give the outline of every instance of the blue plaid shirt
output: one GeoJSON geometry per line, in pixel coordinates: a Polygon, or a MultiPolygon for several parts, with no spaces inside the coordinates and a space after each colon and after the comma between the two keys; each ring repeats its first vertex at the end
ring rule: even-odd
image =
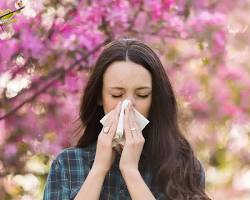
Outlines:
{"type": "MultiPolygon", "coordinates": [[[[95,143],[84,148],[79,148],[73,147],[65,149],[53,160],[47,179],[44,192],[43,200],[70,200],[75,198],[88,174],[92,166],[95,156],[96,147],[96,143],[95,143]]],[[[127,200],[131,199],[127,187],[121,174],[119,168],[119,164],[120,156],[121,155],[117,154],[114,162],[110,170],[106,175],[100,197],[101,200],[127,200]]],[[[158,192],[157,188],[152,184],[152,177],[149,173],[144,170],[139,170],[145,182],[155,197],[156,199],[163,200],[168,200],[163,193],[158,192]]]]}

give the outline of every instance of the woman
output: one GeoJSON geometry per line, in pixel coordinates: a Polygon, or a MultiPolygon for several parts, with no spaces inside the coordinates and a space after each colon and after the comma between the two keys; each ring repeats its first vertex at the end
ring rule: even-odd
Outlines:
{"type": "Polygon", "coordinates": [[[80,119],[84,130],[76,146],[64,150],[53,160],[44,193],[44,200],[93,199],[154,199],[181,200],[200,199],[205,200],[209,199],[205,192],[205,177],[203,169],[194,154],[188,142],[181,133],[177,120],[177,109],[175,96],[169,80],[159,59],[152,49],[142,42],[134,39],[121,39],[108,44],[99,57],[93,70],[85,89],[80,108],[80,119]],[[112,142],[117,126],[121,103],[125,98],[131,102],[125,110],[124,132],[126,140],[121,152],[117,152],[112,146],[112,142]],[[135,121],[134,108],[151,122],[141,131],[135,121]],[[110,115],[104,128],[100,121],[108,112],[110,115]]]}

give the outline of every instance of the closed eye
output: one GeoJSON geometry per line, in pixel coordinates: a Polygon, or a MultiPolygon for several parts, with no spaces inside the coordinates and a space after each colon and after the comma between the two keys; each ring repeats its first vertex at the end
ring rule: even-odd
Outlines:
{"type": "Polygon", "coordinates": [[[139,97],[144,98],[148,97],[150,95],[138,95],[139,97]]]}
{"type": "MultiPolygon", "coordinates": [[[[137,95],[141,98],[146,98],[150,95],[137,95]]],[[[117,96],[113,95],[112,96],[112,97],[117,98],[121,97],[122,95],[117,96]]]]}

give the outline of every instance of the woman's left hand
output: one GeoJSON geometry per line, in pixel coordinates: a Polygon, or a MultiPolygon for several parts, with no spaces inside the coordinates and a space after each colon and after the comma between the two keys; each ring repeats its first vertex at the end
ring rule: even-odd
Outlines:
{"type": "Polygon", "coordinates": [[[131,171],[134,170],[138,170],[138,167],[140,158],[145,141],[145,137],[144,139],[142,132],[139,129],[138,125],[136,124],[134,111],[131,104],[130,102],[125,110],[125,127],[124,125],[125,131],[125,143],[122,152],[119,165],[121,172],[131,171]]]}

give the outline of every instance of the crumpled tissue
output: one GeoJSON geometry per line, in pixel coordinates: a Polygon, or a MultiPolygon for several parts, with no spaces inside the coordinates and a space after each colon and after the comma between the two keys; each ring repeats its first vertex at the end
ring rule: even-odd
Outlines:
{"type": "MultiPolygon", "coordinates": [[[[124,124],[125,120],[124,121],[125,108],[129,105],[127,104],[132,102],[126,98],[122,103],[121,110],[119,116],[118,124],[117,127],[115,135],[112,142],[112,147],[114,147],[120,152],[121,152],[120,145],[124,146],[125,140],[124,128],[124,124]]],[[[146,118],[139,112],[135,109],[134,108],[135,118],[136,124],[137,124],[140,130],[141,132],[149,122],[150,121],[146,118]]],[[[109,111],[100,121],[103,126],[107,125],[105,123],[105,122],[110,113],[109,111]]]]}

